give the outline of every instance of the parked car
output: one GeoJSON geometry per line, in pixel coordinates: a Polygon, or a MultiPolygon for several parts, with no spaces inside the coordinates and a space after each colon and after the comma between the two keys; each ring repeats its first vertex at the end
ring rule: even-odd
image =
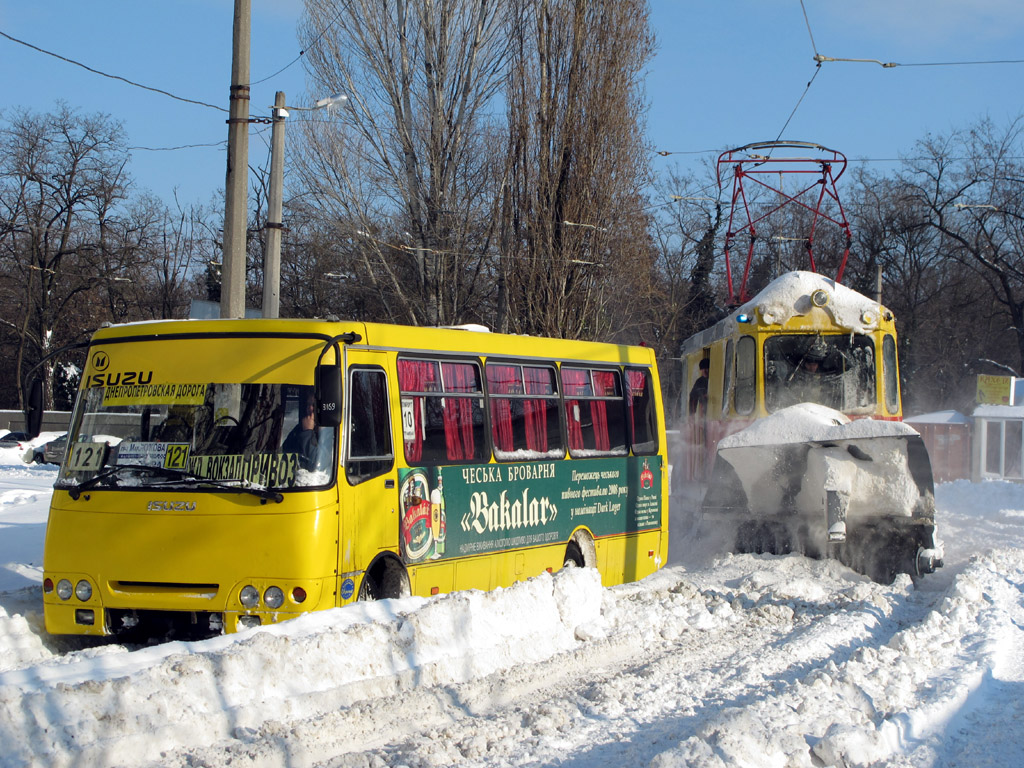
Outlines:
{"type": "Polygon", "coordinates": [[[64,434],[39,446],[34,449],[32,458],[35,463],[44,463],[60,465],[64,457],[67,445],[68,434],[64,434]]]}
{"type": "Polygon", "coordinates": [[[20,431],[12,431],[0,437],[0,447],[5,448],[16,447],[20,448],[22,443],[31,439],[27,433],[20,431]]]}

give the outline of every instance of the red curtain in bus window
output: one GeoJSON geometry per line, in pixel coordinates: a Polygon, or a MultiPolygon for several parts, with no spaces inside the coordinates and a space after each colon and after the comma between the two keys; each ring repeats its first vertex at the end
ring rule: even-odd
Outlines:
{"type": "Polygon", "coordinates": [[[581,414],[582,406],[579,400],[568,398],[588,393],[588,370],[562,368],[561,372],[567,419],[569,447],[570,451],[582,450],[584,446],[581,423],[579,419],[581,414]]]}
{"type": "MultiPolygon", "coordinates": [[[[544,453],[548,452],[547,415],[547,408],[549,403],[548,399],[525,399],[524,404],[524,411],[526,434],[526,441],[528,450],[544,453]]],[[[549,395],[553,394],[550,369],[523,367],[526,395],[549,395]]]]}
{"type": "MultiPolygon", "coordinates": [[[[443,411],[447,456],[448,460],[467,460],[474,458],[474,443],[472,409],[471,399],[466,397],[446,397],[443,411]]],[[[476,391],[475,369],[471,365],[455,363],[442,363],[442,373],[446,391],[451,392],[471,392],[476,391]]]]}
{"type": "MultiPolygon", "coordinates": [[[[510,452],[514,450],[514,444],[511,405],[510,398],[492,397],[490,401],[491,408],[492,436],[496,448],[501,451],[510,452]]],[[[486,367],[489,392],[493,395],[506,395],[512,393],[518,389],[518,366],[490,364],[486,367]]]]}
{"type": "MultiPolygon", "coordinates": [[[[397,364],[400,389],[405,399],[405,392],[421,392],[436,389],[436,364],[430,361],[412,360],[398,360],[397,364]]],[[[423,415],[422,396],[413,396],[414,427],[415,435],[414,440],[405,442],[405,454],[408,464],[415,464],[421,460],[423,449],[423,428],[422,421],[423,415]]]]}
{"type": "MultiPolygon", "coordinates": [[[[597,400],[591,402],[594,427],[595,449],[603,451],[610,451],[610,441],[607,414],[607,401],[597,400]]],[[[595,395],[604,396],[613,396],[615,392],[615,373],[611,371],[593,371],[595,395]]]]}
{"type": "Polygon", "coordinates": [[[635,422],[636,416],[634,404],[634,398],[643,398],[645,389],[646,377],[643,371],[638,370],[626,369],[626,376],[628,391],[627,404],[629,416],[629,422],[630,432],[629,436],[631,443],[636,443],[637,439],[636,426],[635,422]]]}

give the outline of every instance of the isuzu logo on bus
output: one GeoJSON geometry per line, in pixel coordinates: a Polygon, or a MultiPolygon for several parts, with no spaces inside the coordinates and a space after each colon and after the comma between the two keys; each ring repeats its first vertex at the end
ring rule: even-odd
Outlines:
{"type": "Polygon", "coordinates": [[[90,375],[86,383],[86,387],[107,387],[121,385],[142,385],[149,384],[153,377],[153,371],[129,371],[109,373],[105,373],[110,366],[111,360],[106,352],[99,350],[94,353],[91,359],[92,368],[97,372],[90,375]]]}
{"type": "Polygon", "coordinates": [[[149,501],[147,507],[147,511],[155,512],[196,511],[197,505],[195,501],[149,501]]]}

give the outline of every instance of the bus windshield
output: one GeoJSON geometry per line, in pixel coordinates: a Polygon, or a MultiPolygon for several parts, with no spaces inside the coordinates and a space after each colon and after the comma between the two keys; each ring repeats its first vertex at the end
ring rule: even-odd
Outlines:
{"type": "Polygon", "coordinates": [[[317,425],[314,387],[290,384],[178,384],[94,387],[81,391],[70,434],[72,448],[58,478],[57,487],[73,487],[87,482],[95,487],[168,487],[175,479],[207,480],[247,487],[283,489],[328,486],[334,479],[336,428],[317,425]]]}
{"type": "Polygon", "coordinates": [[[871,337],[855,335],[790,334],[771,337],[764,342],[765,388],[765,408],[770,412],[798,403],[809,402],[821,404],[846,413],[869,412],[875,408],[875,351],[871,337]]]}

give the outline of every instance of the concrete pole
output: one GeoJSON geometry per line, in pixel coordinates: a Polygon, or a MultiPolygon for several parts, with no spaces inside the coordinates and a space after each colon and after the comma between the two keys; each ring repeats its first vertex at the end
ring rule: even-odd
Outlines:
{"type": "Polygon", "coordinates": [[[251,0],[235,0],[234,9],[232,72],[230,95],[228,149],[225,191],[224,246],[220,314],[221,318],[242,318],[245,314],[245,285],[247,206],[250,52],[251,0]]]}
{"type": "Polygon", "coordinates": [[[262,313],[265,318],[279,318],[281,241],[283,226],[283,185],[285,134],[285,120],[288,114],[285,108],[285,92],[277,91],[272,121],[270,182],[268,200],[268,217],[266,225],[266,246],[263,279],[263,296],[262,313]]]}

